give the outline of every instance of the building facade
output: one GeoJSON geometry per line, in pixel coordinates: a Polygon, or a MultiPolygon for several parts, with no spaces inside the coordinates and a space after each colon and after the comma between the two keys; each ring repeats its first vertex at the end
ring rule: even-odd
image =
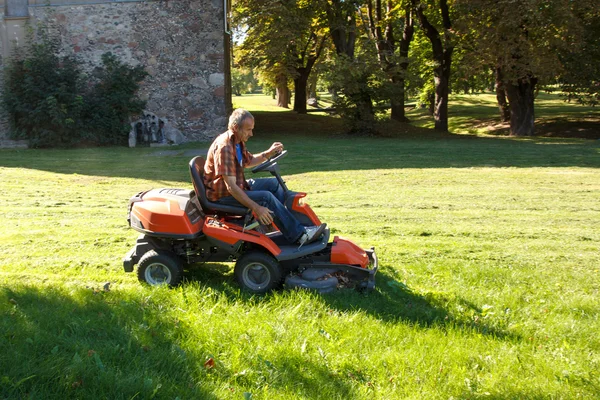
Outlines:
{"type": "MultiPolygon", "coordinates": [[[[79,57],[88,73],[101,64],[101,57],[106,51],[115,54],[122,61],[133,66],[143,65],[148,74],[140,89],[140,97],[147,102],[146,110],[164,119],[181,131],[187,141],[208,140],[226,129],[228,115],[231,109],[230,58],[230,34],[227,23],[228,0],[0,0],[4,10],[0,30],[2,53],[1,68],[15,47],[25,45],[28,30],[41,34],[37,27],[42,26],[50,35],[60,38],[62,54],[72,54],[79,57]]],[[[7,138],[5,123],[0,132],[0,138],[7,138]]]]}

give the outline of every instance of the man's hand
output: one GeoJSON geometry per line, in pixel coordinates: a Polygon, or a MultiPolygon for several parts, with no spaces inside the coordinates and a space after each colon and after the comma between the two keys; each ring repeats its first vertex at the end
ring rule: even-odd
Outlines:
{"type": "Polygon", "coordinates": [[[223,176],[226,186],[230,194],[239,202],[246,207],[252,210],[256,217],[259,222],[264,225],[268,225],[273,222],[272,211],[265,207],[261,206],[257,203],[250,199],[245,192],[245,191],[236,185],[236,176],[223,176]]]}
{"type": "Polygon", "coordinates": [[[257,220],[262,224],[265,225],[269,225],[273,222],[273,218],[271,214],[274,212],[265,207],[258,205],[257,206],[253,211],[255,215],[257,220]]]}
{"type": "Polygon", "coordinates": [[[284,150],[283,144],[279,142],[274,142],[269,149],[257,154],[253,156],[252,160],[244,167],[248,168],[252,168],[266,161],[284,150]]]}
{"type": "Polygon", "coordinates": [[[282,143],[278,142],[274,142],[271,146],[267,151],[266,154],[266,158],[270,158],[279,153],[283,151],[284,147],[282,143]]]}

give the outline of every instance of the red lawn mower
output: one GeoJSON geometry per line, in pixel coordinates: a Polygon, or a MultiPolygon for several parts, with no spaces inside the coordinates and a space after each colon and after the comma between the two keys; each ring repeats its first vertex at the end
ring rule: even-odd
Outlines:
{"type": "MultiPolygon", "coordinates": [[[[275,226],[266,227],[259,224],[250,210],[246,208],[219,204],[208,200],[203,180],[204,158],[195,156],[189,164],[194,190],[170,188],[154,189],[136,194],[129,201],[128,224],[140,234],[135,245],[123,259],[124,272],[133,272],[136,264],[139,281],[152,285],[179,285],[185,270],[202,263],[235,261],[234,276],[241,288],[256,294],[265,293],[282,285],[312,289],[325,293],[333,291],[339,287],[353,287],[360,290],[372,290],[375,285],[374,278],[378,268],[378,263],[374,248],[365,250],[348,240],[336,236],[329,244],[330,232],[328,227],[317,241],[300,246],[288,242],[275,226]]],[[[252,173],[268,171],[276,178],[286,194],[285,205],[304,226],[320,225],[321,221],[304,200],[306,193],[294,192],[288,189],[279,172],[278,161],[287,155],[287,150],[253,168],[252,173]]]]}

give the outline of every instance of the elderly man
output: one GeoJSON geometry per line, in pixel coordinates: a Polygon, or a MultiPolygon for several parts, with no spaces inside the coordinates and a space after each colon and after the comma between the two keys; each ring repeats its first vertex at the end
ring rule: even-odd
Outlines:
{"type": "Polygon", "coordinates": [[[209,200],[228,205],[244,206],[250,209],[261,224],[268,225],[274,222],[280,229],[285,238],[291,243],[306,244],[318,239],[325,229],[326,223],[316,227],[304,227],[284,205],[285,199],[285,193],[275,178],[252,179],[247,181],[244,175],[244,168],[251,168],[260,164],[283,150],[283,145],[279,142],[273,143],[269,149],[255,155],[251,154],[246,148],[246,142],[253,136],[254,118],[251,113],[243,109],[235,109],[229,119],[228,130],[217,137],[209,148],[204,169],[204,182],[207,189],[207,196],[209,200]]]}

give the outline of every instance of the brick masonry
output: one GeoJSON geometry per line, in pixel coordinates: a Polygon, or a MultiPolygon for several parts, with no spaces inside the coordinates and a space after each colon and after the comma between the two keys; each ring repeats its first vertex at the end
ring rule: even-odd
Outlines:
{"type": "Polygon", "coordinates": [[[147,103],[146,109],[160,117],[166,118],[183,133],[187,141],[208,140],[226,129],[228,108],[230,103],[229,89],[224,86],[228,81],[226,63],[228,59],[225,51],[223,14],[223,0],[163,0],[155,1],[77,5],[64,5],[45,7],[29,7],[31,20],[49,28],[51,34],[60,36],[63,53],[75,55],[83,61],[85,70],[91,74],[94,68],[101,64],[101,54],[111,52],[130,65],[143,65],[149,74],[143,83],[139,94],[147,103]]]}

